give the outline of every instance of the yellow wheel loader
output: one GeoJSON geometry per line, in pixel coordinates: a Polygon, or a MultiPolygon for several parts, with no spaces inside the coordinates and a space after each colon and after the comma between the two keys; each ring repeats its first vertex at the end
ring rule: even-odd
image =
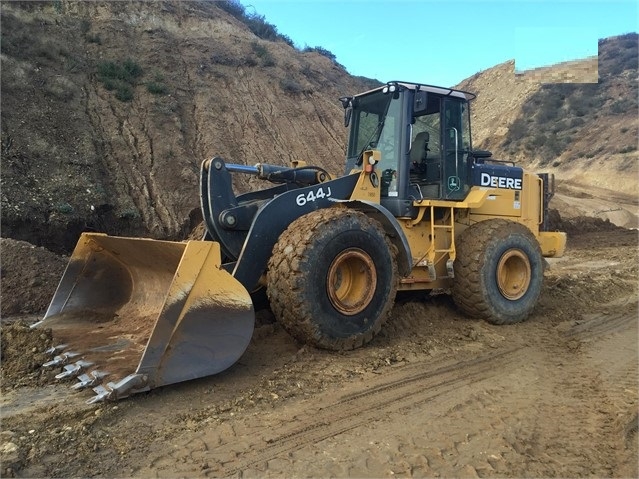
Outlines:
{"type": "Polygon", "coordinates": [[[92,387],[96,394],[90,401],[116,399],[161,386],[217,373],[231,367],[244,353],[253,333],[255,299],[265,291],[275,317],[294,338],[318,347],[339,350],[356,348],[370,341],[388,318],[397,290],[447,290],[463,313],[501,325],[524,320],[534,308],[542,287],[544,256],[560,256],[565,248],[566,234],[547,231],[545,217],[554,188],[552,175],[529,173],[509,162],[494,160],[490,152],[472,150],[469,105],[473,93],[421,84],[395,81],[354,96],[341,98],[346,126],[350,126],[345,175],[334,178],[322,168],[297,161],[291,167],[231,164],[218,157],[203,162],[201,169],[201,205],[207,231],[202,241],[171,242],[83,233],[44,318],[36,327],[51,328],[59,345],[49,350],[53,357],[45,366],[61,366],[58,378],[77,377],[76,388],[92,387]],[[266,189],[236,196],[231,186],[233,174],[250,174],[271,183],[266,189]]]}

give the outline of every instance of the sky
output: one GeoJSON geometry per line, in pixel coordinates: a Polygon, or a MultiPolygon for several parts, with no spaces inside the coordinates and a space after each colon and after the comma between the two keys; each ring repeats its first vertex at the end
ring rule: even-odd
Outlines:
{"type": "Polygon", "coordinates": [[[469,0],[241,0],[247,12],[264,15],[266,21],[276,26],[280,34],[288,35],[299,48],[320,46],[330,51],[350,74],[372,78],[382,81],[400,80],[446,86],[452,86],[480,71],[512,59],[518,71],[597,55],[597,39],[639,31],[639,0],[513,0],[509,1],[469,0]]]}

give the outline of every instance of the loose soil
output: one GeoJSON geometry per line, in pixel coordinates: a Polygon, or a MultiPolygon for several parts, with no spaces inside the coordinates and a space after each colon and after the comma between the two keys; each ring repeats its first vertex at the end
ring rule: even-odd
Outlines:
{"type": "Polygon", "coordinates": [[[3,318],[19,314],[34,314],[46,310],[58,284],[67,263],[67,259],[59,256],[42,247],[37,247],[27,242],[4,238],[0,238],[1,263],[0,272],[0,284],[1,290],[0,313],[3,318]]]}
{"type": "Polygon", "coordinates": [[[344,353],[327,352],[299,344],[274,323],[268,312],[261,312],[252,342],[238,364],[221,374],[162,388],[115,403],[86,405],[90,392],[72,393],[67,383],[43,385],[37,380],[27,380],[32,363],[16,368],[16,357],[25,359],[48,344],[48,338],[27,333],[23,323],[3,324],[2,460],[3,476],[252,477],[294,476],[321,477],[459,476],[637,477],[638,424],[637,305],[637,231],[609,227],[604,221],[582,219],[563,258],[550,259],[541,299],[530,320],[513,326],[496,326],[463,317],[447,295],[399,296],[389,322],[367,347],[344,353]]]}

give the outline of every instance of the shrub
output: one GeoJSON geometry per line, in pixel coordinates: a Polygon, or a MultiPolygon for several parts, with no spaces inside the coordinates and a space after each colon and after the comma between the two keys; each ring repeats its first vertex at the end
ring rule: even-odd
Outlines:
{"type": "Polygon", "coordinates": [[[101,80],[103,85],[106,90],[111,91],[116,89],[119,83],[117,80],[109,79],[110,78],[105,78],[101,80]]]}
{"type": "Polygon", "coordinates": [[[257,42],[253,42],[252,45],[253,50],[258,57],[262,60],[262,65],[266,67],[270,67],[275,65],[276,63],[274,58],[269,51],[266,46],[262,45],[257,42]]]}
{"type": "Polygon", "coordinates": [[[98,78],[102,83],[106,89],[110,91],[115,90],[115,96],[119,101],[127,102],[133,100],[133,87],[138,77],[142,75],[142,69],[134,60],[127,59],[123,63],[119,63],[111,61],[107,61],[103,62],[98,65],[98,78]]]}
{"type": "Polygon", "coordinates": [[[290,46],[294,48],[295,48],[294,42],[293,41],[289,36],[282,34],[280,34],[280,39],[290,46]]]}
{"type": "Polygon", "coordinates": [[[127,84],[123,83],[124,84],[120,84],[116,90],[115,97],[119,100],[123,102],[127,102],[132,100],[134,95],[133,96],[133,91],[131,87],[127,84]]]}
{"type": "Polygon", "coordinates": [[[585,120],[583,118],[577,117],[570,120],[570,127],[572,128],[576,128],[584,125],[585,124],[585,120]]]}
{"type": "Polygon", "coordinates": [[[285,92],[295,94],[303,92],[303,87],[299,83],[293,79],[289,78],[285,78],[280,81],[280,86],[285,92]]]}
{"type": "Polygon", "coordinates": [[[248,27],[250,31],[260,38],[269,41],[276,41],[281,40],[294,48],[294,44],[290,37],[279,33],[276,26],[268,22],[263,15],[256,13],[247,13],[245,7],[241,4],[239,0],[222,0],[215,2],[217,6],[242,22],[248,27]]]}
{"type": "Polygon", "coordinates": [[[336,62],[336,57],[333,53],[326,49],[320,46],[312,47],[308,47],[308,46],[304,48],[303,52],[314,52],[326,57],[330,59],[331,61],[336,62]]]}
{"type": "Polygon", "coordinates": [[[619,100],[617,100],[610,105],[610,111],[614,114],[621,114],[627,112],[629,109],[630,104],[627,100],[623,99],[619,100]]]}
{"type": "Polygon", "coordinates": [[[140,66],[132,60],[128,59],[121,64],[116,62],[108,61],[103,62],[98,65],[98,74],[101,80],[105,79],[120,80],[133,85],[137,77],[141,76],[142,70],[140,66]]]}
{"type": "Polygon", "coordinates": [[[637,146],[635,145],[629,145],[625,147],[624,147],[619,150],[619,153],[629,153],[637,150],[637,146]]]}
{"type": "Polygon", "coordinates": [[[224,10],[228,13],[237,18],[241,20],[245,17],[245,7],[237,0],[223,0],[216,2],[216,5],[224,10]]]}
{"type": "Polygon", "coordinates": [[[262,58],[269,55],[268,49],[263,45],[257,42],[253,42],[252,44],[252,48],[255,53],[258,57],[262,58]]]}
{"type": "Polygon", "coordinates": [[[238,66],[241,64],[238,59],[230,55],[226,52],[218,52],[211,55],[210,60],[214,63],[219,65],[230,66],[238,66]]]}
{"type": "Polygon", "coordinates": [[[90,43],[95,43],[101,45],[102,43],[101,36],[100,38],[99,34],[91,35],[87,34],[85,38],[90,43]]]}
{"type": "Polygon", "coordinates": [[[71,214],[74,212],[74,208],[68,203],[64,202],[65,203],[59,203],[56,205],[56,209],[58,213],[65,214],[71,214]]]}
{"type": "Polygon", "coordinates": [[[168,87],[163,83],[155,81],[151,81],[146,84],[147,89],[151,94],[158,95],[163,95],[167,93],[168,93],[168,87]]]}
{"type": "Polygon", "coordinates": [[[138,77],[142,74],[142,70],[140,66],[132,60],[128,59],[124,61],[123,67],[125,71],[129,78],[134,79],[138,77]]]}
{"type": "Polygon", "coordinates": [[[276,26],[266,21],[264,16],[254,13],[246,16],[244,22],[254,34],[260,38],[267,40],[274,41],[280,38],[276,26]]]}

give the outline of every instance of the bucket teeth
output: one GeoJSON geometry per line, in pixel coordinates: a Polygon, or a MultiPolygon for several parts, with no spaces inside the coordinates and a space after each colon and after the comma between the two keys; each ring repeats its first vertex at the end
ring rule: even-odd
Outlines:
{"type": "Polygon", "coordinates": [[[96,395],[85,402],[88,404],[92,404],[103,401],[109,398],[112,392],[110,388],[101,385],[97,385],[99,386],[92,388],[96,395]]]}
{"type": "Polygon", "coordinates": [[[60,344],[62,345],[55,346],[45,350],[45,354],[55,354],[65,349],[65,348],[69,346],[66,344],[60,344]]]}
{"type": "Polygon", "coordinates": [[[67,364],[69,360],[80,355],[80,353],[74,352],[68,352],[60,355],[55,356],[53,360],[44,363],[42,367],[61,366],[67,364]]]}
{"type": "Polygon", "coordinates": [[[149,389],[147,383],[148,378],[146,375],[134,373],[127,376],[116,383],[114,382],[108,382],[106,386],[100,385],[92,389],[97,395],[88,400],[86,404],[91,404],[102,401],[106,399],[112,399],[116,400],[130,395],[133,390],[139,392],[149,389]]]}
{"type": "Polygon", "coordinates": [[[86,374],[82,374],[78,376],[78,382],[70,387],[77,390],[82,389],[87,387],[94,386],[100,382],[102,378],[108,375],[108,373],[95,370],[86,374]]]}
{"type": "Polygon", "coordinates": [[[84,360],[80,360],[72,364],[68,364],[64,366],[64,370],[60,373],[55,376],[56,379],[60,379],[77,376],[81,371],[93,365],[93,363],[84,360]]]}

